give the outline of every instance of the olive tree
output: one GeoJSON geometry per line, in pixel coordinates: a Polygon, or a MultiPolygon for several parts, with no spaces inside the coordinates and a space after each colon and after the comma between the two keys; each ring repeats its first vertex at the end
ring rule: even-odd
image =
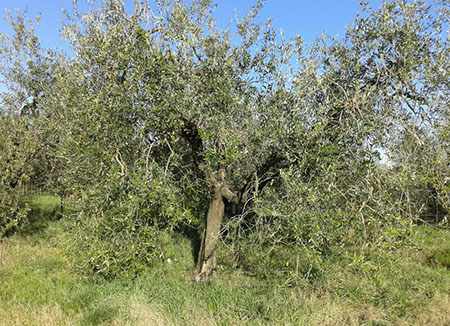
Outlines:
{"type": "Polygon", "coordinates": [[[289,158],[289,168],[282,167],[277,187],[268,188],[254,202],[252,209],[256,219],[250,224],[241,217],[227,226],[228,236],[240,235],[252,239],[250,247],[267,243],[273,246],[279,244],[307,247],[320,252],[326,251],[332,245],[359,244],[362,248],[374,245],[384,248],[395,247],[397,240],[404,241],[413,220],[420,219],[426,201],[416,195],[417,191],[425,190],[433,179],[435,197],[443,203],[447,201],[449,167],[444,135],[448,134],[448,37],[445,33],[448,25],[448,7],[445,2],[438,2],[433,5],[421,2],[385,1],[377,11],[362,2],[362,11],[347,28],[347,32],[341,41],[324,36],[312,46],[308,54],[300,58],[294,83],[296,90],[296,105],[290,107],[293,117],[303,116],[303,124],[294,118],[297,133],[283,135],[285,156],[289,158]],[[399,169],[395,159],[396,155],[402,156],[399,169]]]}
{"type": "MultiPolygon", "coordinates": [[[[123,1],[106,1],[85,15],[75,12],[69,19],[64,31],[77,55],[70,62],[47,106],[61,109],[64,119],[76,121],[68,130],[67,154],[73,167],[69,172],[76,184],[90,190],[102,184],[98,191],[109,204],[98,215],[102,215],[119,202],[122,208],[137,197],[144,198],[131,209],[134,217],[141,220],[146,214],[160,216],[159,220],[176,222],[201,213],[203,206],[206,210],[197,270],[199,280],[210,276],[216,268],[216,249],[226,206],[249,207],[250,202],[273,187],[276,198],[284,200],[277,180],[284,179],[304,185],[305,180],[322,181],[317,193],[324,205],[327,201],[324,180],[331,176],[346,181],[335,187],[334,197],[344,187],[352,186],[334,203],[348,206],[338,223],[343,228],[329,231],[339,234],[352,223],[365,233],[369,222],[376,231],[375,220],[395,220],[396,213],[383,217],[383,201],[379,201],[367,176],[378,174],[375,165],[377,152],[394,139],[397,131],[417,122],[422,116],[433,120],[441,114],[446,92],[445,60],[448,49],[442,35],[447,11],[430,14],[434,7],[421,3],[385,2],[379,10],[367,10],[356,18],[342,41],[321,39],[306,52],[300,37],[288,42],[266,25],[253,23],[262,3],[257,3],[249,13],[237,23],[235,36],[229,30],[221,31],[215,26],[210,1],[186,2],[157,1],[157,7],[136,3],[134,13],[128,14],[123,1]],[[296,73],[291,66],[294,52],[297,57],[296,73]],[[356,209],[358,218],[347,219],[356,209]],[[158,196],[150,195],[157,188],[158,196]]],[[[293,208],[290,217],[298,216],[295,207],[308,209],[296,201],[286,203],[293,208]]],[[[274,219],[289,235],[291,224],[274,219]]],[[[326,225],[329,220],[326,216],[341,216],[337,213],[320,217],[326,225]]],[[[255,215],[264,217],[267,211],[261,210],[255,215]]]]}
{"type": "MultiPolygon", "coordinates": [[[[146,4],[136,4],[134,13],[128,15],[122,1],[105,1],[100,7],[84,15],[75,12],[69,15],[64,34],[69,40],[76,56],[67,63],[67,68],[57,80],[54,93],[46,97],[46,105],[67,121],[66,132],[71,134],[64,141],[67,160],[71,166],[67,171],[69,180],[73,180],[76,185],[91,190],[100,185],[105,185],[100,192],[116,203],[118,199],[110,193],[113,182],[125,195],[125,199],[130,202],[139,195],[145,203],[151,206],[149,212],[169,220],[192,218],[192,211],[201,212],[206,202],[205,224],[197,266],[199,278],[209,277],[216,268],[216,246],[226,205],[239,205],[247,200],[250,192],[257,191],[288,162],[283,147],[283,138],[293,131],[294,123],[290,114],[295,105],[294,91],[288,86],[292,75],[288,70],[293,44],[285,41],[279,43],[269,25],[260,25],[252,22],[262,4],[257,3],[237,26],[238,42],[234,41],[230,32],[217,29],[211,14],[210,1],[198,1],[189,6],[185,3],[159,1],[156,12],[146,4]],[[159,179],[159,186],[148,191],[162,191],[155,202],[148,201],[152,195],[139,192],[159,179]]],[[[145,208],[141,202],[135,215],[145,219],[145,208]]]]}
{"type": "MultiPolygon", "coordinates": [[[[79,12],[75,1],[74,11],[66,16],[62,35],[68,40],[74,54],[71,58],[55,53],[43,72],[52,71],[47,87],[32,96],[38,98],[54,134],[55,159],[61,169],[58,176],[65,189],[78,193],[81,198],[77,240],[87,266],[101,273],[109,273],[112,267],[138,269],[158,255],[157,231],[201,220],[204,225],[196,270],[198,280],[209,277],[216,269],[216,249],[226,210],[244,213],[228,220],[228,236],[250,236],[256,224],[260,239],[301,243],[307,242],[320,249],[346,238],[359,238],[365,242],[384,233],[381,226],[396,222],[401,209],[390,174],[376,165],[380,151],[388,153],[402,131],[416,124],[431,134],[448,105],[447,44],[443,31],[448,23],[448,14],[444,1],[433,7],[420,2],[407,3],[399,0],[384,3],[379,10],[373,10],[363,3],[363,11],[348,28],[344,40],[322,38],[308,48],[299,36],[289,41],[266,24],[254,23],[262,3],[257,2],[242,20],[223,31],[216,26],[210,0],[186,1],[157,0],[154,5],[136,2],[130,14],[122,0],[92,1],[88,13],[79,12]],[[106,241],[109,247],[91,251],[93,246],[106,241]],[[232,231],[249,225],[245,232],[232,231]],[[353,237],[344,233],[353,228],[353,237]],[[133,254],[139,262],[133,265],[133,254]]],[[[439,124],[440,136],[445,135],[449,125],[439,124]]]]}
{"type": "Polygon", "coordinates": [[[55,65],[54,54],[50,51],[43,51],[35,34],[35,29],[39,22],[39,17],[34,21],[25,19],[26,13],[15,12],[8,12],[7,18],[13,29],[12,37],[0,32],[0,72],[2,87],[0,106],[0,170],[0,235],[8,234],[17,229],[27,221],[26,216],[27,209],[23,199],[23,187],[36,182],[44,183],[49,180],[49,174],[54,150],[51,150],[52,138],[57,137],[50,132],[48,121],[48,117],[42,105],[42,99],[52,85],[53,74],[55,65]]]}

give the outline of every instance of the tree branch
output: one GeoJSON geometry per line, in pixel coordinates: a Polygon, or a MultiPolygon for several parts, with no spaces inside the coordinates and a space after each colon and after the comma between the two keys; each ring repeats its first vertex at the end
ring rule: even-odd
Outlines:
{"type": "Polygon", "coordinates": [[[237,204],[238,204],[240,200],[238,195],[229,189],[227,185],[225,183],[221,188],[221,192],[222,196],[230,202],[237,204]]]}
{"type": "Polygon", "coordinates": [[[273,152],[262,165],[258,168],[252,174],[248,176],[247,181],[238,193],[238,202],[242,203],[246,202],[252,192],[258,192],[274,177],[279,174],[280,169],[286,161],[285,157],[279,152],[273,152]],[[266,182],[259,182],[259,178],[264,178],[266,182]]]}

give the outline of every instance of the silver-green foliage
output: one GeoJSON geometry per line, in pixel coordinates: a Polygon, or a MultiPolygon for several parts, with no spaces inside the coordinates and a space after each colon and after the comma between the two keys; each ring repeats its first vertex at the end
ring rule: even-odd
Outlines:
{"type": "MultiPolygon", "coordinates": [[[[413,219],[421,217],[424,198],[415,195],[422,184],[432,185],[434,199],[448,212],[448,71],[448,45],[444,32],[448,22],[448,7],[443,0],[432,6],[419,2],[390,1],[374,11],[363,3],[363,12],[356,17],[342,40],[322,38],[308,48],[299,37],[289,40],[278,34],[268,24],[258,24],[253,21],[262,5],[259,1],[237,25],[237,34],[217,29],[210,1],[156,1],[155,6],[137,3],[133,14],[126,13],[124,1],[111,0],[94,3],[89,12],[67,14],[62,33],[75,54],[71,59],[59,53],[39,51],[36,39],[23,23],[17,25],[16,38],[9,41],[26,45],[21,53],[3,52],[10,57],[30,56],[26,74],[15,74],[16,60],[8,61],[10,69],[2,72],[16,88],[9,88],[8,105],[33,99],[36,135],[53,135],[49,137],[37,137],[40,148],[50,149],[49,166],[53,186],[78,199],[73,247],[80,259],[80,266],[108,276],[140,270],[164,252],[157,242],[159,229],[175,229],[183,223],[201,225],[209,201],[229,206],[224,235],[233,249],[260,244],[302,246],[324,253],[336,245],[357,244],[363,246],[393,247],[408,234],[413,219]]],[[[220,223],[222,217],[220,212],[210,211],[215,223],[220,223]]]]}
{"type": "Polygon", "coordinates": [[[230,238],[248,239],[244,247],[232,240],[232,248],[243,249],[259,244],[301,246],[322,252],[335,245],[375,246],[382,248],[392,248],[405,241],[414,220],[422,220],[430,201],[440,206],[442,215],[448,215],[450,173],[448,151],[449,116],[448,37],[445,33],[449,22],[448,6],[444,1],[431,5],[420,2],[391,1],[374,10],[363,4],[363,10],[349,26],[343,40],[321,39],[314,44],[308,56],[303,59],[295,81],[298,102],[296,116],[303,116],[304,124],[297,124],[297,137],[285,147],[293,163],[288,169],[281,170],[279,179],[272,181],[276,186],[264,191],[254,199],[254,213],[236,217],[230,220],[227,233],[230,238]]]}
{"type": "Polygon", "coordinates": [[[26,222],[27,207],[20,202],[20,194],[19,187],[21,183],[26,182],[29,172],[29,166],[26,164],[28,156],[33,155],[33,143],[25,129],[22,121],[15,119],[9,115],[4,116],[0,114],[0,132],[2,136],[0,139],[0,238],[15,231],[26,222]]]}
{"type": "Polygon", "coordinates": [[[19,11],[15,14],[8,12],[8,20],[13,29],[13,37],[0,32],[0,75],[5,86],[0,95],[0,201],[0,236],[16,231],[28,222],[26,205],[22,199],[23,193],[22,187],[31,183],[46,184],[54,166],[55,149],[57,145],[58,136],[52,133],[53,126],[59,122],[43,111],[42,100],[52,87],[53,76],[59,63],[58,59],[52,51],[43,51],[34,32],[36,26],[39,22],[39,16],[35,21],[27,20],[19,11]]]}

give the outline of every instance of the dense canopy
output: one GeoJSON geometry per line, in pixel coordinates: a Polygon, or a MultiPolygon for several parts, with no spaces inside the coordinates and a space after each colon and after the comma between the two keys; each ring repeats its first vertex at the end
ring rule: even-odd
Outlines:
{"type": "Polygon", "coordinates": [[[211,1],[156,1],[155,6],[136,2],[135,11],[129,14],[121,0],[98,1],[87,13],[78,13],[76,5],[63,22],[63,35],[74,53],[71,57],[61,51],[42,49],[32,27],[21,14],[9,16],[15,35],[1,35],[0,68],[8,89],[2,94],[0,129],[0,234],[7,235],[26,223],[26,207],[20,204],[19,186],[29,184],[56,192],[74,206],[73,246],[81,267],[108,276],[120,273],[135,273],[165,254],[157,235],[161,229],[200,235],[196,269],[197,281],[209,277],[216,269],[216,249],[219,238],[238,260],[239,252],[257,246],[303,247],[320,256],[336,246],[355,245],[392,248],[405,239],[412,222],[434,220],[445,223],[450,208],[449,119],[448,2],[438,0],[433,6],[423,2],[389,1],[375,11],[362,2],[362,11],[347,28],[345,38],[338,40],[323,36],[311,45],[304,44],[300,35],[290,40],[277,33],[267,24],[254,22],[262,3],[257,2],[246,16],[236,23],[236,34],[216,28],[211,1]]]}

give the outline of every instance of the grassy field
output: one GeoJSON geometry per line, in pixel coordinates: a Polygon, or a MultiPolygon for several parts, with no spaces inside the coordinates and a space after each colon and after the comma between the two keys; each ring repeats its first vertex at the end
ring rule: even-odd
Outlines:
{"type": "MultiPolygon", "coordinates": [[[[253,254],[252,268],[231,268],[223,255],[217,278],[205,283],[193,283],[193,262],[189,240],[179,235],[166,236],[173,263],[161,262],[133,280],[106,280],[77,274],[65,254],[64,245],[66,238],[64,219],[58,220],[47,219],[39,228],[31,228],[26,232],[14,236],[0,244],[0,326],[53,325],[306,325],[328,326],[355,325],[407,325],[450,326],[450,231],[438,230],[424,226],[417,227],[415,235],[417,246],[400,249],[388,256],[375,253],[344,252],[327,258],[318,269],[305,268],[305,272],[297,273],[307,265],[307,260],[285,265],[286,258],[266,257],[265,263],[271,261],[277,273],[264,273],[264,266],[253,265],[265,255],[253,254]]],[[[40,199],[34,203],[48,212],[52,212],[60,204],[56,199],[40,199]]]]}

